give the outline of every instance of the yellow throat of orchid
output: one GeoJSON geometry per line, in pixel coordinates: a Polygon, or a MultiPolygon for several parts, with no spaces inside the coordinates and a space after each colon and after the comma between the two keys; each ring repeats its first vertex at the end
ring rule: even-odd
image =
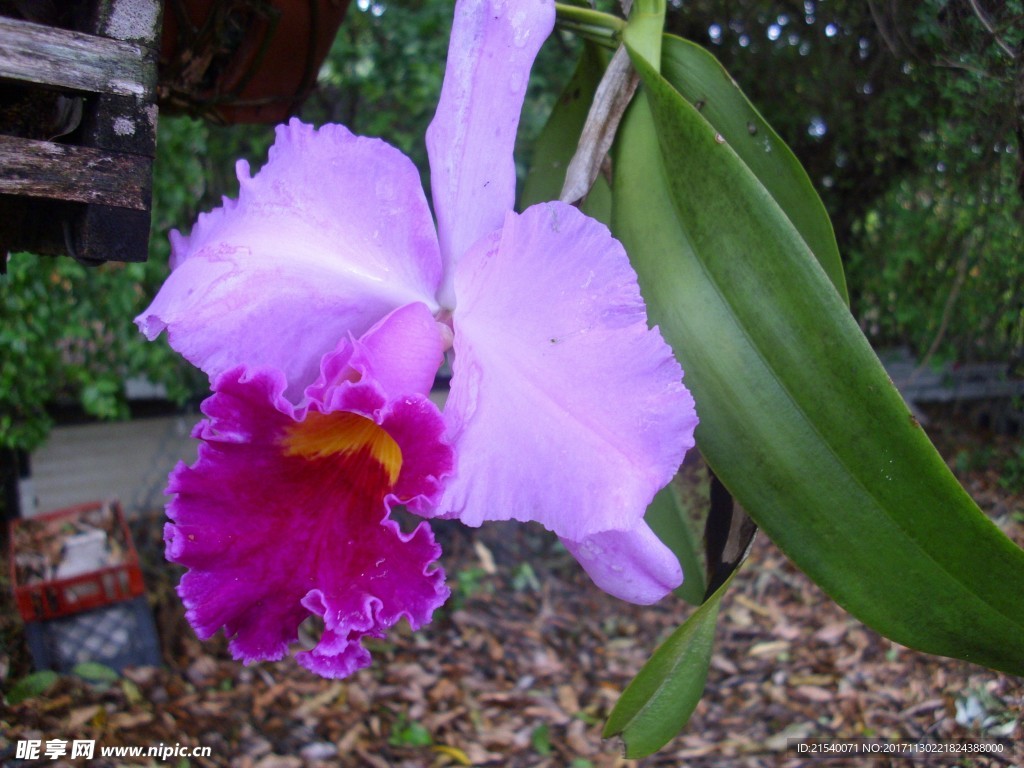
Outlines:
{"type": "Polygon", "coordinates": [[[290,426],[282,440],[286,455],[299,457],[311,460],[353,456],[364,450],[384,468],[392,485],[397,481],[402,463],[401,449],[392,437],[371,419],[352,413],[344,412],[324,414],[311,410],[303,421],[290,426]]]}

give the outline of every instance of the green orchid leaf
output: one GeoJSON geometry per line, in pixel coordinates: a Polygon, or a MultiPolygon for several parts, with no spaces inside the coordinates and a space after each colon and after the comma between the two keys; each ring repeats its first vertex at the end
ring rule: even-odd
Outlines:
{"type": "Polygon", "coordinates": [[[902,400],[808,244],[775,199],[721,133],[656,70],[630,50],[644,85],[619,130],[614,183],[613,230],[632,257],[650,313],[681,361],[700,416],[697,443],[715,473],[755,521],[793,561],[854,616],[895,641],[926,652],[960,658],[1016,674],[1024,674],[1024,553],[988,520],[954,478],[902,400]]]}
{"type": "Polygon", "coordinates": [[[824,206],[803,167],[789,148],[748,100],[725,69],[710,52],[696,44],[667,34],[662,46],[661,74],[710,123],[780,206],[812,251],[841,296],[848,303],[845,276],[833,228],[824,206]]]}
{"type": "Polygon", "coordinates": [[[684,574],[683,584],[674,591],[676,595],[693,605],[700,605],[704,599],[707,588],[703,550],[703,534],[709,506],[707,473],[698,471],[697,467],[684,466],[678,476],[657,494],[646,512],[645,520],[660,539],[672,550],[679,560],[684,574]]]}
{"type": "Polygon", "coordinates": [[[665,24],[666,4],[665,0],[635,0],[630,11],[628,23],[623,32],[623,41],[633,53],[637,53],[647,61],[652,62],[656,71],[661,60],[665,24]]]}
{"type": "Polygon", "coordinates": [[[703,694],[711,658],[716,624],[721,599],[731,583],[731,577],[705,602],[659,647],[622,694],[609,717],[603,732],[605,739],[620,734],[626,744],[625,757],[632,759],[647,756],[661,748],[684,727],[703,694]]]}

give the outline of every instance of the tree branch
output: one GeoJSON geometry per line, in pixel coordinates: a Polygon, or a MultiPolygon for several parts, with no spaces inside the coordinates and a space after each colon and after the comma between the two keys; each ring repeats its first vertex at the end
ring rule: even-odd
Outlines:
{"type": "Polygon", "coordinates": [[[1005,41],[1000,36],[985,12],[983,8],[979,5],[978,0],[967,0],[975,15],[992,37],[998,46],[1009,56],[1011,60],[1016,61],[1020,53],[1016,51],[1005,41]]]}

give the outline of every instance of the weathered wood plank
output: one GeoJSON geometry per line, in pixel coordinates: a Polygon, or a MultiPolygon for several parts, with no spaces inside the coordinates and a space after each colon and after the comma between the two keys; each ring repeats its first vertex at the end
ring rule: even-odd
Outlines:
{"type": "Polygon", "coordinates": [[[146,260],[148,252],[148,240],[151,221],[149,211],[142,211],[98,205],[88,205],[74,227],[73,241],[74,257],[87,265],[94,265],[108,261],[129,262],[141,262],[146,260]]]}
{"type": "Polygon", "coordinates": [[[6,195],[0,195],[0,264],[5,261],[2,257],[11,252],[28,251],[41,255],[66,255],[68,238],[76,217],[85,205],[71,202],[6,195]]]}
{"type": "Polygon", "coordinates": [[[936,367],[930,366],[922,367],[909,351],[903,348],[895,350],[883,350],[879,354],[891,379],[908,403],[943,403],[969,401],[1008,399],[1024,396],[1024,379],[1011,377],[1009,363],[975,363],[960,365],[946,363],[936,367]]]}
{"type": "MultiPolygon", "coordinates": [[[[900,389],[906,400],[919,403],[953,402],[975,400],[1006,399],[1024,396],[1024,381],[1008,379],[995,379],[988,381],[974,381],[970,382],[954,381],[940,385],[917,385],[912,383],[900,389]]],[[[900,388],[900,381],[895,384],[900,388]]]]}
{"type": "Polygon", "coordinates": [[[94,7],[94,24],[91,30],[104,37],[137,43],[151,47],[155,45],[159,37],[163,7],[161,0],[99,0],[94,7]]]}
{"type": "Polygon", "coordinates": [[[130,96],[150,101],[154,99],[155,81],[155,68],[152,63],[153,51],[139,45],[47,26],[0,16],[0,78],[83,91],[130,96]]]}
{"type": "Polygon", "coordinates": [[[118,152],[145,155],[151,158],[155,156],[158,109],[156,104],[127,97],[108,95],[97,95],[89,99],[89,107],[83,115],[80,138],[81,145],[118,152]]]}
{"type": "Polygon", "coordinates": [[[101,205],[0,195],[0,254],[27,250],[39,255],[68,255],[88,266],[108,261],[141,262],[147,258],[150,212],[101,205]]]}
{"type": "Polygon", "coordinates": [[[120,208],[149,211],[151,203],[151,160],[146,157],[0,135],[0,193],[107,205],[120,208]]]}

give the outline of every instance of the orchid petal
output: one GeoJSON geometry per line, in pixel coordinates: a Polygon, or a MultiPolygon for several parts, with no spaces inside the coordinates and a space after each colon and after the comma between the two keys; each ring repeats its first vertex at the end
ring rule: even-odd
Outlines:
{"type": "Polygon", "coordinates": [[[458,260],[478,238],[500,227],[506,213],[514,208],[516,176],[513,155],[516,133],[532,64],[542,44],[553,29],[555,14],[552,0],[459,0],[456,5],[443,86],[437,110],[426,136],[431,172],[431,186],[442,254],[446,264],[445,280],[439,298],[443,306],[454,307],[452,288],[453,272],[458,260]]]}
{"type": "Polygon", "coordinates": [[[322,400],[327,397],[326,390],[344,377],[353,375],[374,380],[388,396],[394,398],[416,393],[429,393],[443,359],[445,328],[441,328],[425,304],[415,303],[394,310],[370,329],[360,339],[352,341],[352,349],[326,355],[321,366],[321,375],[316,384],[307,390],[307,396],[322,400]]]}
{"type": "Polygon", "coordinates": [[[697,420],[692,397],[683,385],[681,369],[657,329],[648,329],[644,305],[626,253],[604,226],[562,203],[550,203],[532,207],[521,215],[509,214],[501,231],[481,240],[462,261],[454,279],[460,302],[455,311],[454,375],[445,414],[457,458],[456,474],[449,483],[439,512],[475,526],[486,520],[511,519],[537,521],[567,540],[579,541],[606,531],[635,530],[655,493],[673,477],[692,441],[697,420]]]}
{"type": "Polygon", "coordinates": [[[168,507],[167,559],[189,567],[178,588],[191,623],[204,640],[223,627],[234,656],[247,662],[281,659],[309,613],[323,618],[324,630],[318,645],[295,656],[301,664],[326,677],[342,677],[369,663],[369,655],[360,642],[363,637],[378,637],[403,617],[415,628],[427,622],[449,594],[442,571],[433,565],[440,552],[426,523],[406,535],[387,514],[393,503],[407,503],[414,507],[436,503],[441,479],[451,468],[451,450],[442,441],[443,422],[435,406],[422,395],[390,402],[372,380],[344,381],[329,391],[330,406],[311,399],[307,409],[295,409],[284,396],[286,383],[279,371],[238,368],[221,375],[203,409],[209,420],[200,423],[193,435],[202,440],[198,461],[191,467],[180,464],[171,475],[168,491],[177,495],[168,507]],[[398,452],[378,451],[379,444],[396,447],[398,452]]]}
{"type": "Polygon", "coordinates": [[[644,605],[654,604],[682,583],[683,574],[677,557],[654,533],[645,522],[627,531],[614,530],[591,535],[578,542],[562,538],[563,543],[597,585],[606,592],[628,602],[644,605]]]}
{"type": "Polygon", "coordinates": [[[419,300],[433,306],[442,268],[431,216],[415,166],[402,153],[379,140],[355,136],[342,126],[330,125],[317,130],[296,121],[279,128],[267,164],[251,179],[245,162],[239,163],[240,193],[237,201],[225,200],[223,207],[200,217],[190,236],[172,235],[174,269],[150,307],[135,320],[150,340],[166,328],[171,346],[212,377],[238,365],[277,368],[285,373],[292,401],[317,375],[321,357],[349,333],[358,336],[393,309],[419,300]]]}

